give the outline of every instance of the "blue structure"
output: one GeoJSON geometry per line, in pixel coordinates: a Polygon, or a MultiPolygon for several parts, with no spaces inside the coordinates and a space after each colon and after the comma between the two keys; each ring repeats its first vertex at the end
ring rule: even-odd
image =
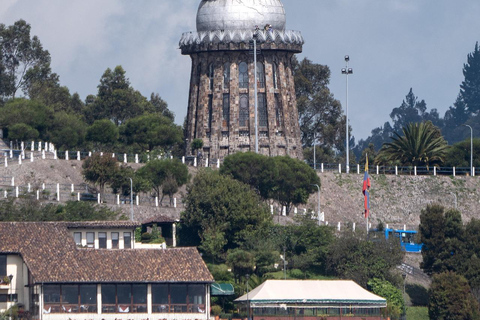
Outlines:
{"type": "Polygon", "coordinates": [[[390,236],[394,236],[399,238],[402,249],[407,252],[416,253],[421,253],[421,251],[423,244],[415,243],[415,237],[418,231],[414,230],[404,230],[398,229],[386,228],[384,232],[385,232],[385,237],[387,240],[390,236]]]}

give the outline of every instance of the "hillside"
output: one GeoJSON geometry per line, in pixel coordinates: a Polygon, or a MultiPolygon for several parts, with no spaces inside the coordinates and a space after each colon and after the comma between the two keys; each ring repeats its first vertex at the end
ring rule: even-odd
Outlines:
{"type": "MultiPolygon", "coordinates": [[[[419,223],[420,211],[429,203],[439,203],[447,207],[454,207],[455,199],[451,193],[457,193],[458,209],[462,212],[464,221],[468,221],[472,218],[480,218],[480,179],[476,177],[460,176],[455,177],[447,176],[410,176],[378,175],[372,174],[371,178],[372,182],[371,193],[371,211],[370,222],[374,228],[379,220],[390,225],[399,227],[405,224],[410,228],[416,228],[419,223]]],[[[362,184],[363,174],[342,174],[330,172],[319,173],[321,180],[321,211],[325,213],[325,220],[332,224],[350,225],[355,222],[358,227],[364,228],[362,184]]],[[[0,171],[0,177],[4,185],[9,184],[13,176],[15,179],[15,185],[37,184],[73,184],[78,185],[84,183],[81,171],[81,161],[73,160],[68,161],[62,160],[44,159],[46,160],[24,161],[21,165],[12,162],[6,169],[1,162],[0,171]]],[[[182,207],[181,200],[185,192],[184,187],[177,195],[178,208],[156,207],[151,205],[135,207],[136,219],[141,220],[161,213],[178,219],[182,207]]],[[[307,209],[316,211],[317,205],[317,192],[311,196],[307,209]]],[[[120,205],[108,204],[114,208],[129,212],[129,205],[120,205]]],[[[190,173],[195,174],[198,168],[190,168],[190,173]]],[[[139,164],[129,164],[134,167],[139,167],[139,164]]],[[[282,216],[276,219],[286,220],[282,216]]]]}

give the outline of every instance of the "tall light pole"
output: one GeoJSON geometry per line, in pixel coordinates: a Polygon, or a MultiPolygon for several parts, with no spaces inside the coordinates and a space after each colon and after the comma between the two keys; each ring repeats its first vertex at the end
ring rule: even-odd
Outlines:
{"type": "Polygon", "coordinates": [[[132,178],[129,178],[130,182],[130,199],[131,215],[131,220],[133,223],[134,219],[133,202],[133,182],[132,178]]]}
{"type": "Polygon", "coordinates": [[[346,173],[349,173],[349,128],[348,109],[348,76],[349,74],[353,74],[353,69],[348,67],[349,61],[350,59],[348,55],[345,56],[346,67],[342,69],[342,74],[346,74],[346,173]]]}
{"type": "Polygon", "coordinates": [[[258,121],[257,117],[258,101],[257,72],[257,35],[258,29],[256,28],[253,33],[253,39],[250,41],[253,42],[254,67],[254,96],[255,94],[254,101],[254,110],[255,116],[254,114],[255,128],[255,153],[258,153],[258,121]]]}
{"type": "Polygon", "coordinates": [[[317,184],[312,184],[312,185],[317,187],[318,191],[317,206],[317,211],[318,223],[319,227],[321,223],[320,212],[320,186],[317,184]]]}
{"type": "Polygon", "coordinates": [[[249,292],[249,276],[250,278],[249,274],[246,274],[246,278],[247,292],[247,306],[248,312],[247,310],[248,316],[247,315],[248,319],[249,320],[250,320],[250,309],[249,292]]]}
{"type": "Polygon", "coordinates": [[[470,173],[472,177],[473,175],[473,130],[471,126],[469,125],[463,124],[463,126],[469,127],[471,132],[471,149],[470,153],[471,157],[470,162],[470,168],[471,172],[470,173]]]}
{"type": "Polygon", "coordinates": [[[313,149],[313,158],[314,162],[313,167],[315,171],[316,169],[316,132],[314,132],[313,149]]]}

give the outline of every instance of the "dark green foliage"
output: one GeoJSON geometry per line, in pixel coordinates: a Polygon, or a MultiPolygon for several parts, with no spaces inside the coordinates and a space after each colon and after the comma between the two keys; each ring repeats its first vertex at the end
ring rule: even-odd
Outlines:
{"type": "Polygon", "coordinates": [[[0,23],[0,37],[1,41],[0,50],[0,97],[7,98],[14,98],[18,89],[22,89],[26,93],[28,92],[30,79],[35,78],[38,80],[43,79],[50,74],[50,55],[48,51],[44,49],[37,36],[30,37],[31,26],[25,20],[19,20],[10,26],[6,26],[0,23]]]}
{"type": "Polygon", "coordinates": [[[82,166],[83,170],[82,173],[84,176],[85,180],[93,183],[99,186],[101,195],[104,193],[104,188],[107,183],[111,182],[116,175],[118,171],[118,164],[117,159],[113,158],[111,154],[104,154],[102,157],[98,152],[85,160],[82,166]]]}
{"type": "Polygon", "coordinates": [[[421,212],[419,229],[420,237],[420,242],[423,243],[422,253],[423,261],[420,267],[429,275],[449,270],[457,271],[461,268],[460,264],[464,245],[464,231],[460,212],[453,210],[445,212],[442,206],[434,204],[429,206],[421,212]]]}
{"type": "Polygon", "coordinates": [[[112,148],[114,144],[118,141],[119,135],[119,129],[112,121],[105,119],[102,120],[95,120],[93,124],[87,128],[86,135],[86,140],[91,142],[95,145],[95,149],[100,148],[100,150],[109,151],[113,151],[112,148]]]}
{"type": "Polygon", "coordinates": [[[195,154],[195,151],[202,148],[203,146],[203,141],[204,140],[196,138],[198,139],[194,139],[191,144],[192,154],[196,155],[195,154]]]}
{"type": "Polygon", "coordinates": [[[305,204],[308,200],[309,195],[313,193],[317,190],[314,184],[320,185],[320,180],[313,169],[303,162],[286,156],[268,157],[249,152],[245,153],[238,153],[226,157],[220,171],[223,174],[229,175],[238,180],[251,186],[260,195],[265,199],[273,199],[278,201],[281,205],[285,206],[288,214],[294,205],[305,204]]]}
{"type": "Polygon", "coordinates": [[[428,304],[428,291],[424,286],[417,284],[406,284],[406,289],[405,287],[406,292],[410,298],[410,300],[413,306],[427,306],[428,304]]]}
{"type": "Polygon", "coordinates": [[[253,272],[255,264],[255,258],[253,253],[248,251],[237,248],[227,251],[227,258],[226,263],[232,267],[232,271],[237,279],[249,274],[249,275],[253,272]]]}
{"type": "Polygon", "coordinates": [[[265,156],[251,152],[242,153],[238,152],[225,158],[220,169],[220,173],[224,175],[228,175],[237,180],[249,185],[257,191],[259,195],[266,199],[273,197],[273,191],[277,177],[279,174],[274,158],[265,156]]]}
{"type": "MultiPolygon", "coordinates": [[[[449,148],[446,156],[445,165],[451,167],[470,167],[471,155],[471,146],[470,137],[466,140],[462,141],[455,144],[449,148]]],[[[480,166],[480,139],[474,137],[473,142],[473,166],[476,167],[480,166]]],[[[466,128],[469,132],[468,128],[466,128]]]]}
{"type": "Polygon", "coordinates": [[[14,127],[14,135],[18,133],[14,125],[24,124],[24,127],[33,133],[31,134],[37,135],[33,132],[38,132],[38,138],[44,140],[48,140],[48,130],[52,125],[54,118],[54,113],[52,109],[41,103],[23,98],[9,100],[0,110],[0,126],[5,129],[7,129],[7,138],[10,127],[14,127]]]}
{"type": "Polygon", "coordinates": [[[155,190],[156,196],[160,198],[160,195],[168,195],[170,198],[171,204],[173,204],[173,196],[178,190],[178,188],[187,183],[189,178],[188,168],[178,159],[164,159],[160,160],[156,159],[148,162],[148,163],[137,171],[137,175],[146,182],[144,187],[144,191],[155,190]]]}
{"type": "Polygon", "coordinates": [[[174,116],[173,112],[168,109],[168,104],[162,99],[158,93],[152,93],[150,97],[150,103],[152,108],[147,110],[149,113],[153,113],[162,115],[169,119],[173,122],[174,120],[174,116]]]}
{"type": "Polygon", "coordinates": [[[449,319],[479,319],[478,303],[471,293],[470,286],[465,278],[451,271],[448,271],[434,276],[429,292],[429,315],[430,319],[446,320],[449,319]]]}
{"type": "Polygon", "coordinates": [[[385,280],[383,280],[376,278],[374,278],[368,281],[368,286],[371,291],[387,300],[387,307],[386,314],[393,319],[399,319],[405,310],[405,306],[404,299],[402,295],[402,291],[400,290],[391,283],[385,280]]]}
{"type": "Polygon", "coordinates": [[[47,204],[31,199],[24,199],[22,200],[6,200],[0,202],[0,221],[90,221],[113,220],[119,215],[106,207],[86,202],[82,202],[70,201],[63,205],[47,204]]]}
{"type": "Polygon", "coordinates": [[[391,142],[384,144],[375,161],[376,163],[389,164],[398,163],[403,166],[426,166],[426,167],[438,165],[444,162],[447,149],[447,145],[438,128],[434,126],[431,122],[423,122],[421,123],[411,123],[402,129],[403,135],[396,133],[391,142]]]}
{"type": "Polygon", "coordinates": [[[180,127],[176,125],[168,118],[159,114],[144,114],[126,121],[120,128],[121,139],[133,152],[144,152],[148,150],[150,151],[157,149],[167,151],[171,150],[174,145],[182,142],[182,132],[180,127]]]}
{"type": "Polygon", "coordinates": [[[330,79],[330,70],[328,66],[316,64],[306,58],[299,62],[293,56],[292,61],[295,85],[297,104],[299,115],[300,126],[302,133],[302,143],[304,147],[311,147],[313,143],[315,133],[317,145],[325,151],[319,153],[319,161],[324,162],[328,160],[321,157],[322,154],[330,155],[332,150],[337,150],[341,152],[345,151],[345,118],[343,114],[340,102],[334,98],[328,87],[330,79]]]}
{"type": "Polygon", "coordinates": [[[250,238],[255,230],[263,228],[271,223],[271,216],[266,206],[261,204],[260,199],[247,185],[213,171],[207,170],[201,170],[187,187],[187,196],[185,202],[185,210],[181,215],[184,225],[180,233],[182,243],[199,244],[207,257],[221,261],[226,259],[225,253],[230,249],[237,248],[250,238]]]}
{"type": "Polygon", "coordinates": [[[477,41],[475,45],[474,51],[467,56],[467,62],[463,68],[463,74],[465,78],[460,87],[460,94],[466,106],[466,108],[470,114],[474,114],[480,111],[480,94],[479,90],[480,86],[480,52],[477,41]]]}
{"type": "Polygon", "coordinates": [[[351,279],[366,289],[368,280],[374,278],[378,278],[382,280],[386,280],[395,284],[400,284],[400,280],[393,271],[397,265],[401,264],[404,254],[401,249],[398,239],[390,239],[386,240],[382,238],[371,241],[363,239],[351,232],[346,231],[330,246],[327,258],[327,267],[330,275],[346,279],[351,279]]]}
{"type": "Polygon", "coordinates": [[[57,149],[62,150],[71,150],[74,148],[82,145],[84,141],[86,128],[86,123],[81,120],[78,116],[74,114],[70,114],[64,111],[59,112],[55,113],[51,128],[49,133],[50,141],[55,145],[57,149]]]}

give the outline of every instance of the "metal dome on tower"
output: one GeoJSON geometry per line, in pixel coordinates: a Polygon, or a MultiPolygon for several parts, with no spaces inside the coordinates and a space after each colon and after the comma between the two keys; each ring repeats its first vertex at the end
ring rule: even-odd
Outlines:
{"type": "Polygon", "coordinates": [[[263,28],[266,24],[271,25],[273,29],[285,31],[286,17],[284,8],[281,0],[204,0],[200,3],[197,15],[197,32],[221,30],[252,30],[257,25],[263,28]]]}

